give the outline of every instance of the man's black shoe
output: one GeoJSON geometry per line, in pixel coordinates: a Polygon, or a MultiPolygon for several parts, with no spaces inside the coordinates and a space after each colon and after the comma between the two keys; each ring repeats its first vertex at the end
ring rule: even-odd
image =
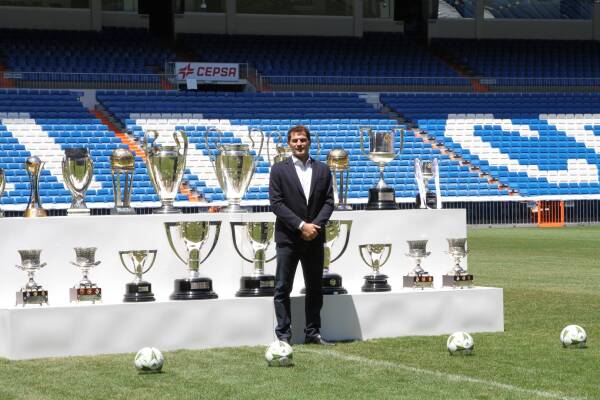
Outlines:
{"type": "Polygon", "coordinates": [[[326,340],[322,338],[323,337],[319,334],[312,336],[306,336],[305,339],[305,344],[317,344],[322,345],[333,346],[336,344],[334,343],[326,340]]]}

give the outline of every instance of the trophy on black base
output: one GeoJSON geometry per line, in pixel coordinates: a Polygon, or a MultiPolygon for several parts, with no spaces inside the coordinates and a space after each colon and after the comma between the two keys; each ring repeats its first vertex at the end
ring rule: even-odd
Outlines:
{"type": "Polygon", "coordinates": [[[419,192],[416,198],[416,203],[418,208],[427,209],[441,209],[442,205],[440,185],[439,170],[438,159],[434,157],[433,161],[423,161],[416,157],[415,162],[415,180],[416,180],[419,192]],[[429,183],[432,178],[434,178],[435,192],[429,191],[428,187],[429,183]]]}
{"type": "Polygon", "coordinates": [[[125,269],[132,274],[135,275],[134,281],[126,284],[126,292],[123,299],[124,302],[146,302],[155,301],[155,298],[150,283],[142,279],[142,275],[151,269],[156,259],[157,250],[131,250],[127,251],[119,251],[120,260],[125,269]],[[124,257],[127,256],[132,266],[130,269],[127,264],[124,257]],[[151,261],[147,261],[149,256],[151,256],[151,261]]]}
{"type": "Polygon", "coordinates": [[[46,266],[46,263],[40,263],[40,255],[42,250],[36,249],[30,250],[18,250],[21,257],[21,265],[14,265],[18,268],[26,272],[28,277],[28,281],[22,289],[16,293],[16,304],[22,306],[35,304],[36,305],[48,304],[48,291],[34,281],[34,276],[36,271],[46,266]]]}
{"type": "Polygon", "coordinates": [[[65,185],[72,194],[72,200],[70,208],[67,211],[67,215],[90,215],[90,211],[85,202],[85,194],[92,180],[93,172],[93,163],[87,148],[71,148],[65,149],[65,153],[62,162],[62,172],[65,185]]]}
{"type": "Polygon", "coordinates": [[[100,261],[95,261],[95,254],[97,247],[74,248],[76,255],[76,261],[70,263],[80,269],[81,269],[83,276],[78,285],[74,287],[70,288],[70,301],[75,302],[90,301],[94,303],[102,300],[101,289],[87,277],[90,269],[100,264],[100,261]]]}
{"type": "Polygon", "coordinates": [[[236,293],[236,297],[265,297],[274,295],[275,285],[275,276],[263,273],[265,264],[274,260],[276,256],[266,259],[266,252],[274,237],[275,222],[231,222],[232,237],[235,249],[242,259],[253,264],[253,271],[250,275],[244,274],[240,280],[240,288],[236,293]],[[236,236],[236,226],[242,226],[246,234],[246,239],[250,244],[253,250],[253,255],[252,259],[246,257],[242,252],[238,246],[236,236]]]}
{"type": "Polygon", "coordinates": [[[112,215],[130,215],[135,214],[135,210],[130,205],[132,190],[133,180],[135,169],[135,157],[129,150],[123,149],[115,149],[110,158],[111,171],[112,175],[114,201],[115,205],[111,212],[112,215]]]}
{"type": "Polygon", "coordinates": [[[347,204],[348,199],[349,179],[349,156],[348,152],[341,148],[330,150],[327,157],[327,163],[330,168],[332,176],[335,204],[335,209],[341,211],[348,210],[352,210],[351,206],[347,204]]]}
{"type": "Polygon", "coordinates": [[[180,222],[169,222],[165,223],[165,228],[169,244],[177,257],[180,260],[186,265],[189,273],[188,278],[176,279],[174,283],[174,291],[169,298],[175,300],[186,300],[215,299],[219,296],[214,292],[211,278],[200,275],[199,270],[200,265],[208,258],[216,246],[220,232],[221,221],[182,221],[180,222]],[[201,249],[208,240],[210,235],[211,227],[214,232],[211,246],[205,257],[201,258],[201,249]],[[175,240],[182,242],[185,248],[185,256],[180,255],[180,252],[175,244],[175,240]]]}
{"type": "Polygon", "coordinates": [[[462,268],[460,264],[462,259],[466,256],[468,252],[466,249],[466,238],[455,238],[451,239],[447,239],[449,246],[448,254],[452,257],[454,264],[453,268],[447,274],[442,276],[443,280],[443,286],[456,288],[473,287],[473,274],[469,274],[466,270],[462,268]]]}
{"type": "Polygon", "coordinates": [[[387,282],[388,275],[380,274],[380,269],[387,261],[391,253],[392,244],[365,244],[363,245],[359,245],[359,252],[363,260],[373,271],[373,274],[364,276],[365,282],[361,289],[364,292],[380,292],[391,291],[391,287],[387,282]],[[387,255],[384,257],[383,255],[386,251],[387,248],[387,255]],[[368,255],[368,261],[365,256],[365,252],[368,255]]]}
{"type": "Polygon", "coordinates": [[[414,259],[415,261],[415,266],[409,273],[403,277],[403,288],[419,288],[421,289],[433,287],[433,276],[430,275],[420,266],[423,259],[431,254],[426,250],[427,240],[415,240],[413,241],[407,241],[409,247],[409,251],[406,255],[414,259]]]}
{"type": "Polygon", "coordinates": [[[396,128],[389,132],[385,131],[374,131],[367,127],[361,127],[359,132],[360,136],[360,147],[362,152],[372,161],[378,164],[380,177],[376,187],[369,189],[369,196],[366,210],[398,209],[395,200],[395,192],[393,188],[388,186],[384,180],[384,169],[386,164],[394,160],[402,152],[404,141],[404,129],[396,128]],[[369,137],[369,152],[367,153],[364,147],[364,136],[365,132],[369,137]],[[398,152],[395,152],[395,146],[396,136],[400,136],[400,143],[398,152]]]}

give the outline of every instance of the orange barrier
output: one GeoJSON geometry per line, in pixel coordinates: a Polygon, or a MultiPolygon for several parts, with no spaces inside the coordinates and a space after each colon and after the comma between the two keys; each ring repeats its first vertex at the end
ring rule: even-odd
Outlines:
{"type": "Polygon", "coordinates": [[[536,208],[532,210],[534,221],[540,227],[563,227],[565,223],[564,201],[538,201],[536,204],[536,208]]]}

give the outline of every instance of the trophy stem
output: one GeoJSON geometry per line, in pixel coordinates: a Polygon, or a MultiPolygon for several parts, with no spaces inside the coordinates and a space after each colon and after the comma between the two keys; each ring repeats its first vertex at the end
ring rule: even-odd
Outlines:
{"type": "Polygon", "coordinates": [[[220,209],[220,212],[229,213],[244,213],[248,212],[248,210],[240,205],[241,203],[241,199],[237,198],[232,198],[234,199],[228,199],[228,205],[220,209]]]}
{"type": "Polygon", "coordinates": [[[264,273],[265,257],[265,251],[261,249],[262,250],[257,250],[254,255],[254,271],[253,275],[256,276],[263,275],[264,273]]]}
{"type": "Polygon", "coordinates": [[[181,210],[178,209],[173,206],[174,200],[161,200],[161,207],[153,210],[153,213],[158,214],[172,214],[181,213],[181,210]]]}
{"type": "Polygon", "coordinates": [[[324,271],[328,271],[331,263],[331,246],[330,246],[326,244],[324,247],[324,256],[323,265],[324,271]]]}
{"type": "Polygon", "coordinates": [[[380,177],[378,182],[376,186],[378,189],[386,188],[389,186],[385,183],[384,179],[384,175],[385,163],[381,163],[377,166],[379,167],[380,177]]]}
{"type": "Polygon", "coordinates": [[[38,286],[34,279],[34,272],[32,271],[27,271],[28,279],[28,281],[26,285],[26,288],[37,288],[38,286]]]}

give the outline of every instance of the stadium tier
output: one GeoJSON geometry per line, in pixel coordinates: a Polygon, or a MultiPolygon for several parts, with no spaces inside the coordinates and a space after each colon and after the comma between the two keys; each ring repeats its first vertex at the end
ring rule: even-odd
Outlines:
{"type": "MultiPolygon", "coordinates": [[[[518,1],[510,0],[485,0],[484,14],[485,18],[519,19],[590,19],[592,15],[592,2],[584,0],[522,0],[518,1]]],[[[475,18],[476,0],[440,0],[440,3],[444,2],[445,4],[455,9],[457,14],[465,18],[475,18]]]]}

